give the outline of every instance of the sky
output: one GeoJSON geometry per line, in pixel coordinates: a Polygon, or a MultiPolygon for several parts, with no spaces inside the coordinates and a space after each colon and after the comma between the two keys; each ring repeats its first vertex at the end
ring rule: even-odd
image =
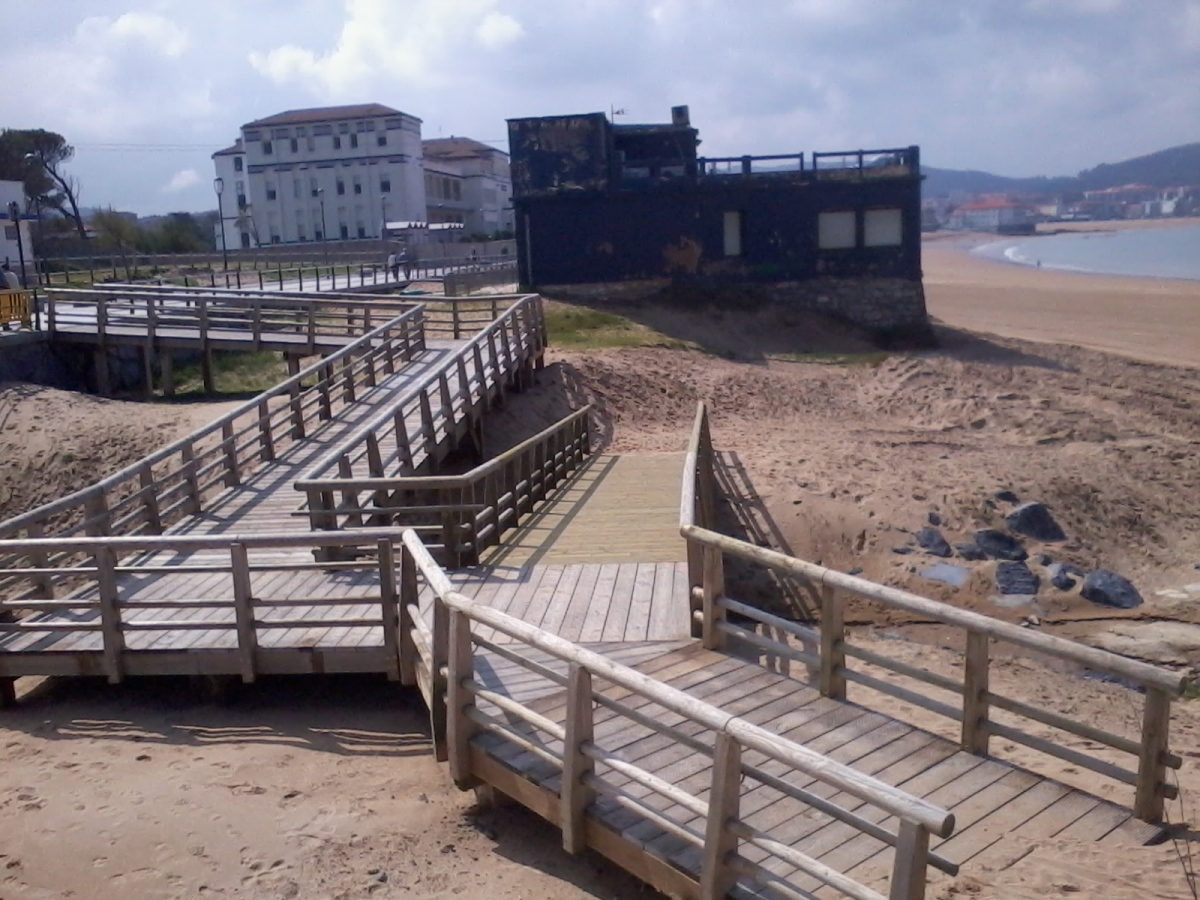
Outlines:
{"type": "Polygon", "coordinates": [[[1200,140],[1200,0],[350,0],[0,0],[5,35],[0,127],[44,128],[61,133],[77,150],[68,170],[81,180],[81,203],[146,213],[214,209],[212,153],[233,143],[243,123],[288,109],[375,101],[422,118],[424,138],[464,134],[507,149],[505,118],[625,110],[618,122],[668,122],[672,105],[688,104],[706,156],[886,148],[920,144],[924,164],[1017,176],[1074,174],[1082,169],[1200,140]]]}

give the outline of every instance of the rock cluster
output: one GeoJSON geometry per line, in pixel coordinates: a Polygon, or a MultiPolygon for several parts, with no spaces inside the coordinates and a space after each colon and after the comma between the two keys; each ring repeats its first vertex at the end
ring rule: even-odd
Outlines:
{"type": "MultiPolygon", "coordinates": [[[[1025,543],[1027,539],[1043,545],[1065,542],[1068,536],[1046,505],[1037,501],[1022,502],[1015,492],[1006,489],[995,492],[985,504],[989,509],[998,509],[997,503],[1011,505],[1003,515],[1003,527],[980,528],[971,533],[970,539],[953,545],[939,527],[946,524],[943,516],[934,510],[927,515],[928,524],[915,532],[914,543],[894,547],[894,552],[902,554],[922,553],[943,559],[954,557],[968,563],[994,562],[994,578],[999,606],[1014,607],[1035,601],[1046,580],[1054,591],[1065,593],[1078,590],[1083,598],[1102,606],[1129,610],[1142,604],[1143,599],[1135,587],[1123,576],[1104,568],[1086,572],[1073,564],[1057,562],[1049,552],[1037,552],[1032,563],[1043,571],[1041,575],[1030,564],[1030,552],[1025,543]]],[[[923,577],[957,587],[963,586],[970,577],[971,567],[938,562],[922,572],[923,577]]]]}

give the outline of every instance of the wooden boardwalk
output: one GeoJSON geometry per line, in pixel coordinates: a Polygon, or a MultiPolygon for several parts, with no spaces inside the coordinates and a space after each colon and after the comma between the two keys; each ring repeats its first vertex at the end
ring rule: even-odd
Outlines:
{"type": "MultiPolygon", "coordinates": [[[[69,596],[38,594],[20,606],[34,615],[0,624],[0,686],[21,675],[241,674],[377,672],[420,688],[429,706],[435,744],[461,785],[490,784],[561,827],[569,850],[591,847],[675,897],[804,897],[841,895],[908,900],[925,896],[925,863],[945,870],[1009,864],[1028,842],[1050,839],[1149,841],[1162,833],[1121,806],[1017,767],[847,701],[844,682],[865,679],[845,664],[857,651],[841,636],[831,589],[822,593],[827,634],[759,615],[724,594],[721,546],[753,560],[767,552],[717,535],[689,547],[691,506],[701,522],[712,516],[711,480],[685,487],[681,525],[680,475],[694,470],[705,433],[699,424],[688,454],[596,455],[576,470],[475,565],[443,573],[414,530],[360,527],[313,533],[298,480],[335,458],[353,475],[348,448],[383,415],[432,442],[454,440],[450,413],[477,401],[456,343],[427,341],[399,370],[347,391],[346,404],[252,470],[230,463],[230,486],[160,535],[90,536],[59,542],[58,551],[85,561],[69,596]],[[410,415],[395,400],[420,389],[420,410],[410,415]],[[355,552],[313,559],[323,540],[355,552]],[[448,360],[463,373],[457,394],[444,377],[448,360]],[[797,637],[820,645],[815,656],[794,644],[797,637]]],[[[37,540],[8,541],[9,555],[31,559],[30,580],[44,578],[50,551],[37,540]]],[[[524,372],[506,336],[490,352],[524,372]]],[[[1156,766],[1172,764],[1163,733],[1150,758],[1156,766]]],[[[961,694],[968,723],[971,691],[933,681],[961,694]]],[[[406,439],[381,451],[400,459],[406,439]]],[[[1145,667],[1150,685],[1170,681],[1145,667]]]]}

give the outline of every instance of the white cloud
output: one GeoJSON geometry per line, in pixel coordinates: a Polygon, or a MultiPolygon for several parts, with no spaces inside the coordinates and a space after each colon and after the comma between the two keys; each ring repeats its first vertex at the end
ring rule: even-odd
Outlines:
{"type": "Polygon", "coordinates": [[[76,29],[77,37],[89,43],[101,42],[110,43],[139,43],[167,58],[177,58],[187,50],[190,42],[187,32],[173,21],[163,16],[151,13],[128,12],[113,20],[103,17],[94,17],[83,20],[76,29]]]}
{"type": "Polygon", "coordinates": [[[195,169],[189,168],[177,172],[172,176],[168,183],[161,188],[161,193],[177,193],[188,189],[200,183],[201,179],[199,174],[195,169]]]}
{"type": "Polygon", "coordinates": [[[488,13],[483,19],[476,30],[476,36],[479,43],[489,49],[499,49],[520,39],[524,34],[524,29],[517,20],[508,15],[494,11],[488,13]]]}
{"type": "Polygon", "coordinates": [[[345,0],[345,19],[334,48],[322,53],[289,42],[266,52],[255,51],[248,54],[251,66],[277,84],[302,84],[324,99],[350,98],[383,75],[425,87],[451,82],[460,66],[451,62],[471,41],[490,49],[501,48],[520,38],[525,32],[519,20],[497,9],[497,0],[414,0],[402,6],[390,0],[345,0]]]}

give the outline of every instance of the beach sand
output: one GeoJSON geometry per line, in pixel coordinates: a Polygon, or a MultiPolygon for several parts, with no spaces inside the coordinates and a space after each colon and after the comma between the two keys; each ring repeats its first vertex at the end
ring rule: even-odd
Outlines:
{"type": "MultiPolygon", "coordinates": [[[[1200,408],[1200,285],[1033,271],[969,257],[956,240],[936,239],[926,246],[925,268],[930,311],[942,324],[940,350],[887,355],[839,353],[812,363],[765,358],[751,346],[780,323],[741,322],[750,339],[737,346],[738,321],[723,322],[723,356],[664,348],[552,352],[540,386],[509,398],[505,422],[485,428],[494,453],[584,402],[596,403],[599,443],[610,452],[678,451],[687,440],[697,399],[711,403],[715,445],[740,467],[744,501],[777,525],[764,539],[808,558],[1018,622],[1028,611],[996,608],[987,563],[959,591],[921,578],[927,558],[895,553],[935,512],[954,541],[997,519],[1004,506],[988,507],[998,488],[1046,501],[1069,533],[1067,544],[1033,548],[1088,567],[1102,563],[1129,574],[1147,597],[1145,610],[1116,619],[1073,594],[1046,592],[1040,628],[1086,639],[1148,619],[1194,622],[1200,602],[1156,593],[1200,581],[1200,408]]],[[[650,898],[658,896],[591,853],[575,859],[560,851],[557,831],[521,809],[478,810],[429,756],[427,719],[415,693],[371,678],[267,679],[217,699],[186,679],[136,680],[116,687],[81,679],[22,680],[22,706],[0,717],[0,898],[366,898],[650,898]]],[[[2,395],[6,439],[0,464],[5,516],[86,483],[216,415],[217,408],[149,406],[15,386],[2,395]]],[[[1090,897],[1194,899],[1173,846],[1115,848],[1047,842],[1006,846],[1003,865],[934,879],[927,896],[937,900],[1090,897]]],[[[1140,700],[1118,686],[1085,681],[997,649],[993,689],[1134,736],[1140,700]]],[[[954,637],[856,605],[856,639],[917,665],[957,676],[963,664],[954,637]]],[[[1171,744],[1186,757],[1173,822],[1197,819],[1200,710],[1194,702],[1176,704],[1171,744]]],[[[998,740],[996,753],[1125,803],[1129,790],[998,740]]],[[[926,712],[851,690],[851,696],[935,731],[949,727],[926,712]]],[[[786,605],[750,573],[735,570],[729,592],[786,605]]],[[[663,315],[654,324],[691,341],[706,326],[663,315]]],[[[1181,650],[1181,661],[1200,662],[1199,648],[1181,650]]]]}

